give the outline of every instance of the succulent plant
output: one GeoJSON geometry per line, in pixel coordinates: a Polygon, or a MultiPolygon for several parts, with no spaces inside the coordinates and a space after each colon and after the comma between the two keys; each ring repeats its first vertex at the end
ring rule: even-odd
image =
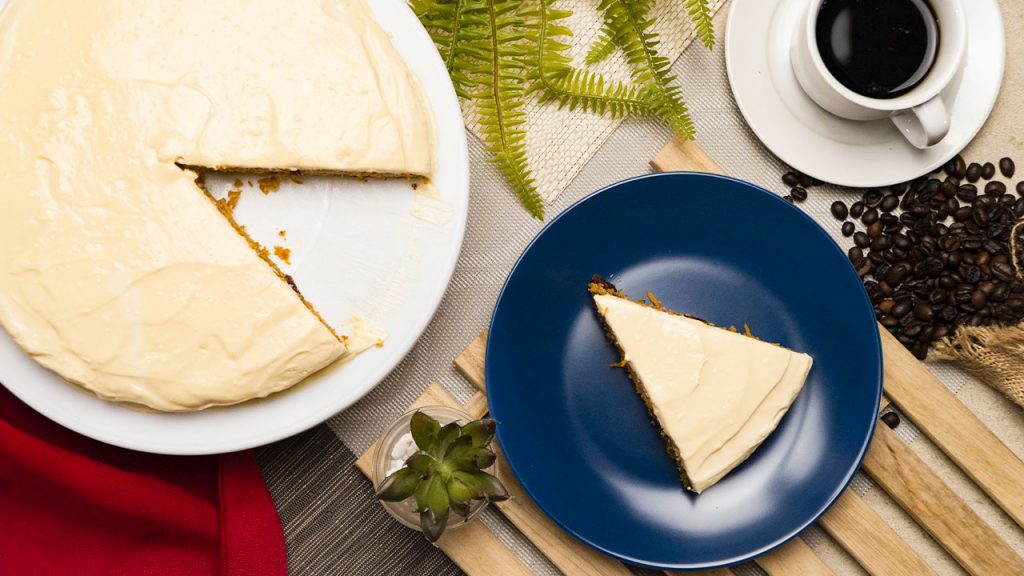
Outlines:
{"type": "Polygon", "coordinates": [[[494,463],[496,455],[489,447],[495,433],[495,421],[491,419],[480,419],[461,426],[453,422],[442,427],[438,421],[418,410],[410,419],[410,431],[418,451],[407,460],[404,467],[386,477],[377,491],[377,497],[383,501],[400,502],[414,496],[422,532],[429,541],[434,542],[444,533],[451,512],[467,518],[478,501],[496,502],[508,499],[508,492],[496,477],[484,471],[494,463]]]}

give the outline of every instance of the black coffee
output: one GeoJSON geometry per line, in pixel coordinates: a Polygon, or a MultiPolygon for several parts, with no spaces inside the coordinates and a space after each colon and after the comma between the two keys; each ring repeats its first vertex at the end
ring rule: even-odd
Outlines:
{"type": "Polygon", "coordinates": [[[893,98],[908,92],[923,80],[931,68],[936,58],[939,40],[939,26],[933,11],[926,0],[823,0],[816,22],[816,38],[819,51],[827,68],[840,83],[856,93],[873,98],[893,98]]]}

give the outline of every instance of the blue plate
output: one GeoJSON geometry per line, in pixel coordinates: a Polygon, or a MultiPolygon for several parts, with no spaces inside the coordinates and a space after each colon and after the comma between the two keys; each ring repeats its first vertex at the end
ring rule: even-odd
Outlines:
{"type": "Polygon", "coordinates": [[[869,299],[844,253],[812,219],[771,193],[747,183],[720,176],[691,173],[667,173],[628,180],[588,196],[551,222],[528,247],[505,284],[492,319],[486,361],[488,399],[493,417],[498,420],[498,439],[512,471],[532,498],[557,524],[590,546],[626,562],[657,569],[704,569],[742,562],[782,544],[808,526],[837,499],[857,470],[874,431],[881,394],[882,364],[879,334],[869,299]],[[805,387],[779,426],[750,459],[700,496],[684,490],[655,427],[624,370],[608,366],[620,359],[598,323],[586,285],[595,272],[638,299],[649,290],[669,308],[701,317],[721,326],[748,324],[756,337],[811,354],[815,362],[805,387]]]}

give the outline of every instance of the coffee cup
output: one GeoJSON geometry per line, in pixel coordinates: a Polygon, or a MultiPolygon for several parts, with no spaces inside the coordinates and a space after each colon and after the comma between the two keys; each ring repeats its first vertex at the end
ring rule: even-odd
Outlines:
{"type": "Polygon", "coordinates": [[[953,80],[961,67],[966,47],[966,22],[962,0],[890,0],[890,4],[869,14],[857,13],[873,3],[859,0],[810,0],[796,31],[791,49],[791,63],[796,77],[806,94],[822,108],[839,117],[859,121],[869,121],[889,118],[910,143],[917,148],[927,148],[940,142],[949,131],[950,115],[941,93],[953,80]],[[907,66],[906,58],[915,58],[920,54],[922,58],[915,76],[908,72],[913,66],[907,66]],[[857,50],[870,49],[873,34],[877,45],[875,53],[860,54],[857,50]],[[884,18],[906,17],[906,22],[889,24],[884,18]],[[921,29],[914,19],[913,10],[921,10],[921,29]],[[898,42],[913,42],[899,50],[898,42]],[[890,30],[899,37],[883,36],[890,30]],[[857,30],[858,26],[871,26],[866,30],[857,30]],[[906,81],[896,85],[904,75],[906,81]]]}

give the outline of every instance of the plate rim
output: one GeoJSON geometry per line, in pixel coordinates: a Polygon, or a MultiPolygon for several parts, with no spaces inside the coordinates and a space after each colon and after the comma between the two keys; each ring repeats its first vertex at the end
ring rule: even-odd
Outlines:
{"type": "MultiPolygon", "coordinates": [[[[597,551],[631,565],[657,570],[703,570],[727,567],[743,563],[782,546],[798,536],[831,508],[848,488],[860,469],[878,424],[877,408],[856,457],[840,484],[834,489],[826,502],[790,532],[755,550],[723,561],[696,563],[667,563],[634,558],[607,548],[588,539],[561,521],[521,478],[516,465],[506,449],[502,436],[500,421],[496,431],[496,438],[504,454],[507,466],[528,496],[544,514],[577,540],[597,551]]],[[[630,183],[652,179],[695,177],[727,181],[750,189],[754,192],[767,195],[788,209],[794,210],[802,217],[812,223],[824,239],[828,241],[840,257],[847,258],[840,246],[810,215],[790,204],[777,195],[753,183],[725,175],[692,171],[669,171],[641,175],[616,182],[589,194],[572,204],[544,226],[525,248],[508,275],[498,296],[488,327],[488,334],[492,334],[498,318],[498,312],[510,287],[511,280],[541,237],[560,222],[564,216],[600,195],[630,183]]],[[[873,347],[878,359],[874,390],[874,405],[880,406],[883,389],[884,361],[880,334],[876,322],[872,322],[873,347]]],[[[487,360],[491,356],[493,340],[488,337],[485,355],[485,381],[494,382],[492,363],[487,360]]],[[[862,291],[862,304],[871,312],[872,305],[866,292],[862,291]]],[[[488,405],[492,407],[492,389],[489,385],[486,390],[488,405]]]]}
{"type": "MultiPolygon", "coordinates": [[[[337,402],[307,403],[301,415],[287,414],[280,418],[278,426],[261,429],[254,433],[228,439],[208,438],[201,443],[182,443],[171,440],[171,434],[165,432],[158,440],[148,435],[140,441],[131,429],[115,432],[78,420],[72,420],[47,408],[46,403],[22,393],[23,389],[0,382],[2,386],[21,401],[46,418],[76,433],[113,446],[148,453],[175,456],[197,456],[228,453],[260,447],[310,430],[352,406],[380,385],[410,353],[434,318],[449,287],[462,251],[468,222],[470,179],[468,139],[458,97],[450,78],[446,75],[436,80],[437,99],[431,103],[430,109],[436,124],[439,109],[453,107],[458,124],[457,135],[453,142],[456,146],[443,150],[446,157],[457,158],[451,169],[458,188],[454,194],[459,200],[451,220],[445,226],[453,227],[454,231],[443,272],[438,279],[437,289],[424,300],[423,312],[413,319],[408,341],[390,348],[395,351],[374,370],[375,375],[365,379],[366,384],[356,392],[342,397],[337,402]]],[[[437,70],[444,70],[444,65],[431,37],[407,4],[400,0],[376,0],[367,4],[377,21],[389,36],[393,36],[398,28],[405,34],[417,36],[417,42],[431,49],[423,56],[435,61],[437,70]],[[399,23],[390,27],[389,21],[399,23]]],[[[0,12],[9,6],[8,0],[0,0],[0,12]]],[[[416,79],[423,85],[423,76],[413,69],[416,79]]],[[[18,346],[1,327],[2,336],[12,340],[11,345],[18,346]]],[[[35,367],[54,373],[30,359],[35,367]]],[[[287,390],[261,400],[267,402],[287,390]]],[[[75,389],[93,399],[91,393],[75,389]]],[[[217,408],[230,411],[231,406],[217,408]]],[[[435,135],[435,148],[439,146],[435,135]]],[[[62,381],[64,386],[74,386],[62,381]]]]}

